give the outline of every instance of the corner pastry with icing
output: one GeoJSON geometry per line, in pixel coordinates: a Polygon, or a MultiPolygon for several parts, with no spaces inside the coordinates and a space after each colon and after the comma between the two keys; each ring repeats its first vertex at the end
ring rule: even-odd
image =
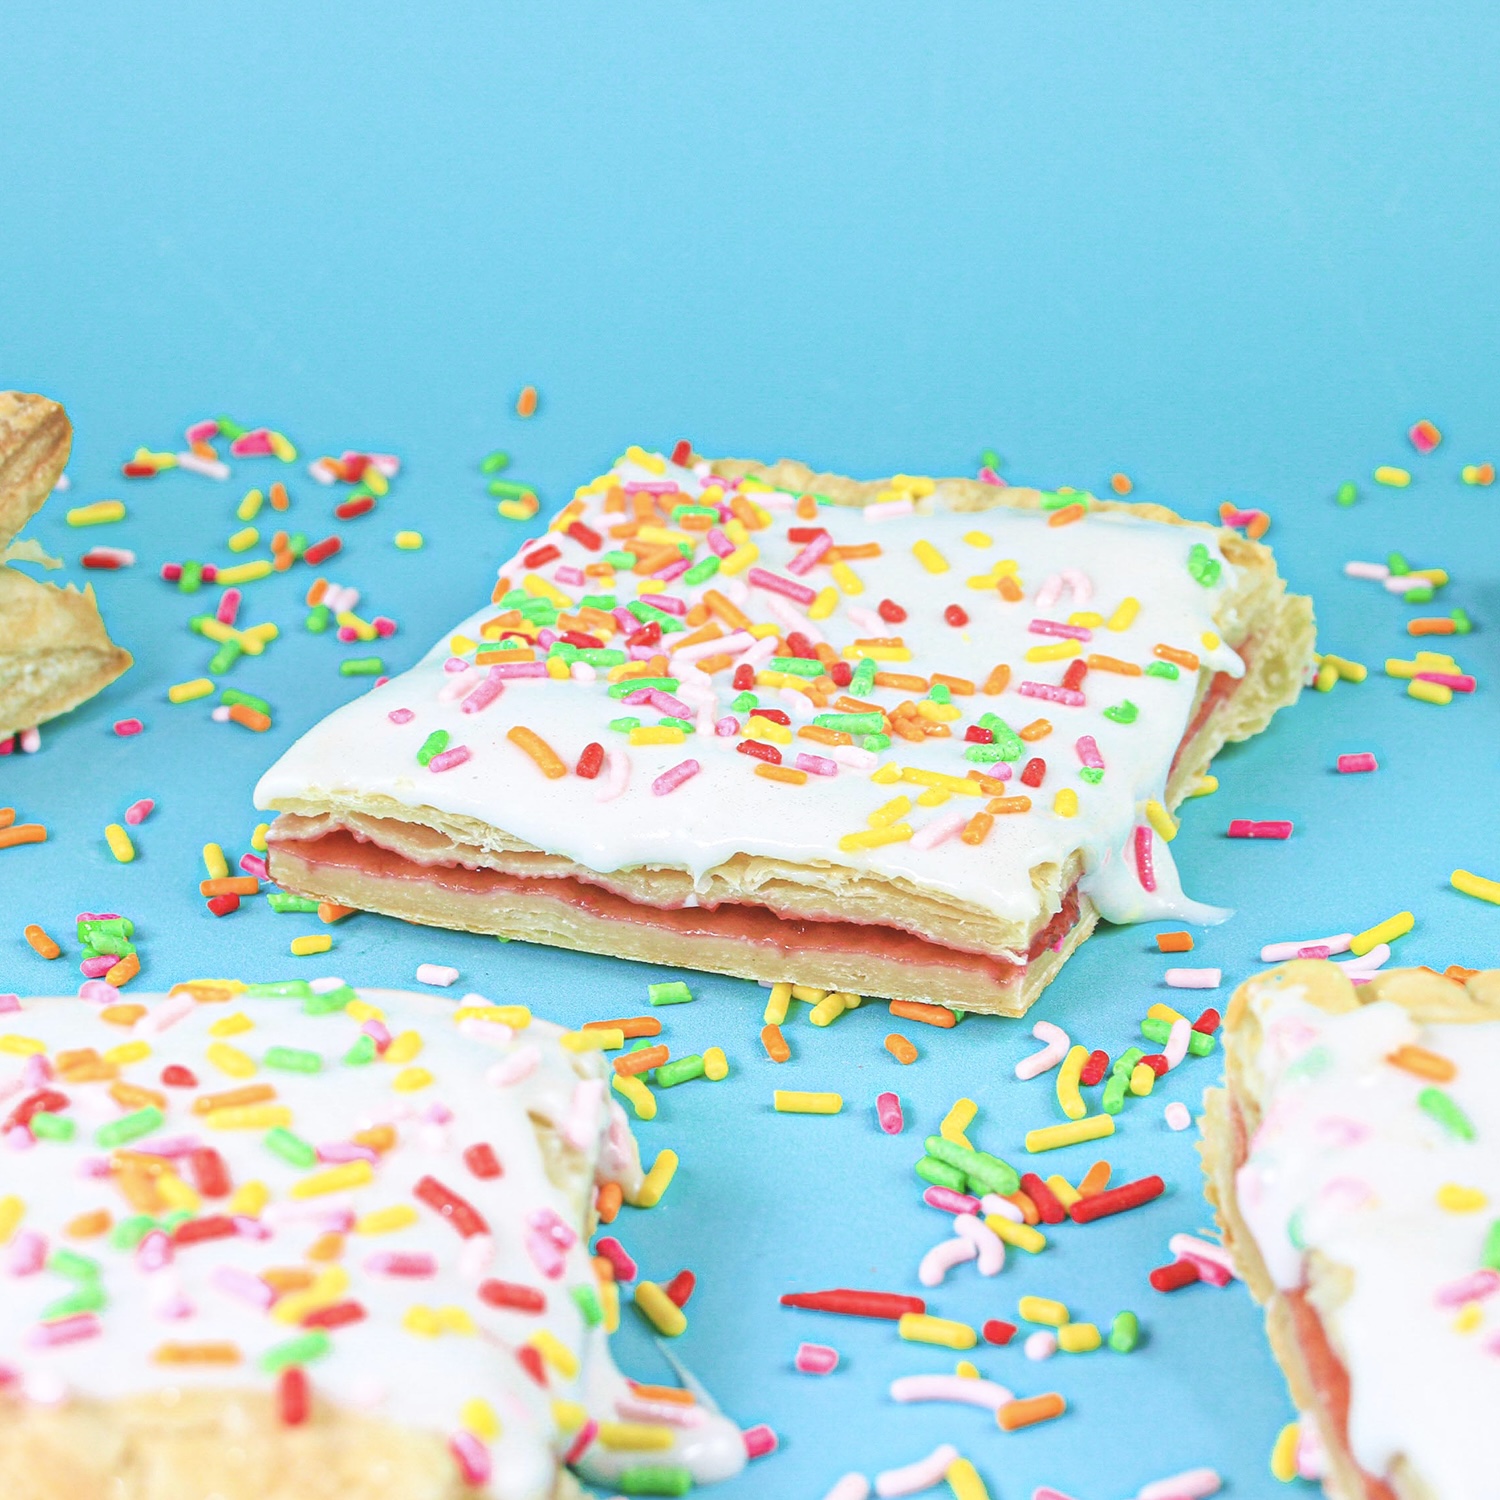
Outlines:
{"type": "Polygon", "coordinates": [[[1479,1500],[1496,1492],[1489,1422],[1500,1398],[1500,1220],[1500,1111],[1494,1081],[1500,1069],[1500,971],[1387,970],[1356,986],[1333,962],[1296,961],[1249,981],[1234,994],[1223,1029],[1228,1087],[1207,1094],[1202,1150],[1208,1189],[1236,1268],[1265,1310],[1269,1340],[1301,1414],[1300,1471],[1319,1478],[1333,1500],[1479,1500]]]}
{"type": "Polygon", "coordinates": [[[1163,508],[958,479],[857,482],[787,462],[672,460],[636,449],[588,486],[502,569],[492,604],[474,613],[412,670],[338,710],[295,744],[259,783],[256,805],[280,813],[270,832],[270,874],[295,892],[417,921],[664,964],[1008,1015],[1022,1015],[1097,921],[1225,915],[1183,897],[1169,850],[1175,811],[1224,743],[1253,735],[1298,694],[1314,646],[1310,601],[1287,593],[1268,549],[1231,531],[1184,521],[1163,508]]]}
{"type": "Polygon", "coordinates": [[[627,1382],[611,1361],[606,1336],[618,1319],[619,1290],[586,1246],[600,1205],[651,1200],[631,1132],[607,1093],[595,1033],[567,1033],[516,1006],[351,988],[337,980],[248,985],[206,980],[130,1003],[96,980],[77,998],[0,1001],[0,1108],[5,1148],[0,1193],[0,1494],[11,1500],[443,1500],[562,1500],[579,1494],[567,1463],[594,1483],[671,1494],[741,1469],[747,1444],[735,1425],[681,1391],[627,1382]]]}

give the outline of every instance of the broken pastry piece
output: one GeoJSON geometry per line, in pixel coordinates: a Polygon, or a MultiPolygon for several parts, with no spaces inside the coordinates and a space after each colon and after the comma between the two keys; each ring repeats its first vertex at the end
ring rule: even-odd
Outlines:
{"type": "Polygon", "coordinates": [[[0,554],[47,499],[66,466],[71,446],[71,428],[62,406],[41,396],[11,391],[0,391],[0,554]]]}
{"type": "Polygon", "coordinates": [[[1252,736],[1297,695],[1314,646],[1310,601],[1287,593],[1266,547],[1159,508],[956,479],[859,482],[786,463],[676,461],[634,448],[504,566],[493,605],[467,618],[412,671],[346,705],[304,736],[260,781],[256,805],[281,813],[270,832],[270,874],[292,891],[416,921],[646,961],[1012,1016],[1024,1013],[1101,916],[1113,921],[1224,916],[1183,897],[1169,850],[1175,810],[1223,743],[1252,736]]]}
{"type": "Polygon", "coordinates": [[[1500,1071],[1500,971],[1387,970],[1356,986],[1333,962],[1298,960],[1242,984],[1228,1008],[1224,1033],[1227,1088],[1206,1095],[1202,1151],[1209,1192],[1237,1270],[1265,1308],[1269,1340],[1321,1463],[1325,1493],[1335,1500],[1474,1500],[1495,1491],[1489,1423],[1500,1399],[1500,1338],[1493,1309],[1500,1284],[1500,1235],[1493,1205],[1500,1200],[1500,1111],[1494,1082],[1500,1071]]]}
{"type": "Polygon", "coordinates": [[[683,1390],[641,1386],[622,1377],[608,1351],[623,1292],[588,1253],[599,1193],[647,1203],[635,1140],[607,1089],[600,1051],[519,1007],[348,987],[333,979],[252,985],[213,980],[134,1000],[136,1042],[121,1048],[118,1010],[92,997],[24,1000],[5,1023],[27,1045],[0,1057],[0,1092],[10,1145],[0,1195],[0,1494],[11,1500],[176,1500],[209,1495],[229,1500],[556,1500],[579,1494],[566,1464],[594,1483],[635,1493],[672,1493],[738,1472],[747,1460],[741,1431],[683,1390]]]}

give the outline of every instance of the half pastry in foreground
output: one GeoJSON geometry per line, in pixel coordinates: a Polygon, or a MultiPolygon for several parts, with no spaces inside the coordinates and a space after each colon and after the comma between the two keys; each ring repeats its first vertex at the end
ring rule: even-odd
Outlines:
{"type": "Polygon", "coordinates": [[[665,964],[1011,1015],[1022,1014],[1097,920],[1223,916],[1183,898],[1168,847],[1175,809],[1225,742],[1253,735],[1298,694],[1314,643],[1310,602],[1287,593],[1266,547],[1160,509],[962,480],[857,482],[787,463],[674,461],[633,448],[504,566],[493,599],[408,673],[347,705],[304,736],[259,783],[256,805],[281,812],[270,834],[270,874],[293,891],[417,921],[665,964]]]}
{"type": "Polygon", "coordinates": [[[7,1145],[0,1198],[0,1494],[11,1500],[445,1500],[556,1500],[578,1494],[565,1460],[591,1480],[641,1493],[670,1493],[739,1471],[746,1459],[740,1431],[681,1392],[628,1383],[612,1363],[605,1334],[618,1317],[617,1290],[588,1255],[597,1189],[635,1199],[643,1184],[634,1138],[607,1092],[599,1053],[517,1007],[347,987],[337,980],[253,985],[204,981],[128,1004],[96,981],[78,998],[12,1001],[0,1054],[0,1100],[7,1145]],[[639,1488],[630,1471],[648,1469],[657,1488],[639,1488]]]}
{"type": "Polygon", "coordinates": [[[1237,1269],[1266,1310],[1269,1339],[1305,1423],[1315,1424],[1326,1493],[1338,1500],[1484,1500],[1497,1492],[1489,1424],[1500,1401],[1500,1227],[1495,1206],[1500,1200],[1500,971],[1388,971],[1355,988],[1334,963],[1290,963],[1241,986],[1228,1009],[1224,1034],[1228,1087],[1206,1096],[1203,1153],[1209,1189],[1237,1269]]]}

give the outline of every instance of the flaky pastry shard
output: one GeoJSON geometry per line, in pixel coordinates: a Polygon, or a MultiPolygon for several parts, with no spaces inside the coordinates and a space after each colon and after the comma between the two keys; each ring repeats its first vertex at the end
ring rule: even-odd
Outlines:
{"type": "Polygon", "coordinates": [[[71,447],[71,427],[62,406],[42,396],[12,391],[0,391],[0,553],[45,502],[66,466],[71,447]]]}

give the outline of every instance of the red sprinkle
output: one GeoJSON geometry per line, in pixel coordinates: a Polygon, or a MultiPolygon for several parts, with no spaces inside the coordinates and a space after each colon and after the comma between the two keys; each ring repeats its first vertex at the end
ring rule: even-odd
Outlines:
{"type": "Polygon", "coordinates": [[[160,1080],[163,1085],[170,1087],[179,1087],[196,1088],[198,1084],[197,1076],[189,1069],[179,1064],[169,1064],[161,1071],[160,1080]]]}
{"type": "Polygon", "coordinates": [[[17,1126],[27,1126],[35,1114],[43,1112],[55,1113],[66,1109],[70,1102],[67,1096],[55,1090],[40,1090],[20,1102],[11,1113],[6,1122],[7,1129],[17,1126]]]}
{"type": "Polygon", "coordinates": [[[478,1288],[479,1297],[490,1306],[528,1313],[539,1314],[545,1310],[546,1300],[544,1293],[538,1289],[518,1283],[507,1282],[492,1278],[481,1282],[478,1288]]]}
{"type": "MultiPolygon", "coordinates": [[[[304,549],[303,561],[310,565],[317,565],[341,551],[342,544],[341,539],[334,534],[304,549]]],[[[203,574],[207,580],[207,569],[203,574]]]]}
{"type": "Polygon", "coordinates": [[[630,646],[648,646],[656,644],[660,641],[662,634],[660,624],[653,620],[647,622],[626,638],[625,645],[630,646]]]}
{"type": "Polygon", "coordinates": [[[981,1331],[986,1342],[1002,1346],[1008,1344],[1018,1330],[1016,1325],[997,1319],[990,1319],[983,1324],[981,1331]]]}
{"type": "Polygon", "coordinates": [[[696,1287],[696,1276],[691,1270],[684,1269],[671,1279],[663,1289],[667,1297],[679,1308],[685,1307],[691,1298],[696,1287]]]}
{"type": "Polygon", "coordinates": [[[1079,1081],[1081,1086],[1092,1087],[1101,1082],[1109,1066],[1109,1054],[1101,1050],[1094,1050],[1090,1054],[1081,1071],[1079,1081]]]}
{"type": "Polygon", "coordinates": [[[188,1162],[194,1185],[202,1196],[209,1198],[223,1198],[230,1193],[232,1185],[230,1174],[222,1156],[212,1147],[201,1147],[188,1153],[188,1162]]]}
{"type": "Polygon", "coordinates": [[[1181,1289],[1200,1280],[1200,1274],[1195,1263],[1187,1259],[1182,1259],[1154,1269],[1149,1274],[1149,1281],[1153,1288],[1164,1293],[1181,1289]]]}
{"type": "Polygon", "coordinates": [[[1205,1009],[1198,1019],[1193,1023],[1192,1030],[1208,1035],[1215,1034],[1221,1023],[1220,1013],[1215,1009],[1211,1007],[1205,1009]]]}
{"type": "Polygon", "coordinates": [[[994,736],[992,731],[977,724],[970,724],[965,730],[965,740],[974,743],[986,744],[993,743],[994,736]]]}
{"type": "Polygon", "coordinates": [[[368,513],[375,508],[376,500],[372,494],[348,499],[336,505],[333,512],[336,518],[343,520],[353,519],[368,513]]]}
{"type": "Polygon", "coordinates": [[[154,477],[157,472],[155,465],[145,461],[128,461],[122,465],[123,476],[136,478],[143,477],[154,477]]]}
{"type": "Polygon", "coordinates": [[[891,599],[883,599],[877,607],[879,616],[888,623],[901,623],[907,619],[907,611],[891,599]]]}
{"type": "Polygon", "coordinates": [[[786,636],[786,654],[792,655],[801,659],[812,660],[817,660],[817,652],[812,643],[806,635],[799,631],[793,631],[786,636]]]}
{"type": "Polygon", "coordinates": [[[554,544],[548,543],[524,555],[521,560],[524,566],[530,569],[540,568],[549,562],[559,559],[562,555],[560,549],[554,544]]]}
{"type": "Polygon", "coordinates": [[[673,448],[670,461],[679,466],[685,466],[690,462],[692,454],[692,443],[688,440],[684,439],[678,441],[673,448]]]}
{"type": "Polygon", "coordinates": [[[603,544],[603,539],[597,532],[580,520],[575,520],[565,529],[567,534],[587,549],[593,551],[599,551],[603,544]]]}
{"type": "Polygon", "coordinates": [[[567,643],[581,649],[597,649],[603,647],[604,643],[599,637],[579,631],[568,630],[562,633],[560,638],[567,643]]]}
{"type": "Polygon", "coordinates": [[[844,660],[840,660],[827,667],[827,674],[836,685],[842,688],[849,686],[852,681],[854,668],[851,662],[844,660]]]}
{"type": "Polygon", "coordinates": [[[172,1233],[173,1244],[183,1246],[237,1236],[238,1231],[234,1220],[226,1215],[207,1215],[179,1223],[172,1233]]]}
{"type": "Polygon", "coordinates": [[[533,1346],[527,1344],[519,1347],[516,1351],[517,1358],[522,1367],[537,1385],[546,1390],[548,1385],[545,1367],[540,1352],[533,1346]]]}
{"type": "Polygon", "coordinates": [[[1075,659],[1069,664],[1062,681],[1062,686],[1067,689],[1076,691],[1080,689],[1089,669],[1087,663],[1081,659],[1075,659]]]}
{"type": "Polygon", "coordinates": [[[763,742],[747,739],[739,742],[736,748],[738,752],[774,765],[780,765],[782,761],[781,752],[775,747],[763,742]]]}
{"type": "Polygon", "coordinates": [[[1164,1192],[1165,1184],[1160,1176],[1153,1175],[1078,1200],[1071,1205],[1068,1211],[1074,1222],[1081,1224],[1138,1207],[1156,1198],[1164,1192]]]}
{"type": "Polygon", "coordinates": [[[969,616],[958,604],[952,604],[944,609],[944,619],[951,626],[958,628],[965,626],[969,623],[969,616]]]}
{"type": "Polygon", "coordinates": [[[574,773],[584,779],[596,779],[603,764],[604,750],[602,744],[591,741],[580,754],[574,773]]]}
{"type": "Polygon", "coordinates": [[[926,1302],[921,1298],[899,1294],[849,1289],[834,1289],[825,1291],[783,1294],[779,1300],[783,1306],[872,1318],[895,1320],[908,1313],[926,1314],[926,1302]]]}
{"type": "Polygon", "coordinates": [[[1169,1069],[1169,1065],[1164,1055],[1160,1054],[1154,1054],[1143,1057],[1139,1060],[1140,1064],[1151,1068],[1158,1078],[1163,1077],[1169,1069]]]}
{"type": "Polygon", "coordinates": [[[304,1316],[301,1324],[305,1327],[330,1329],[349,1325],[364,1320],[367,1315],[366,1309],[357,1301],[343,1301],[315,1309],[304,1316]]]}
{"type": "Polygon", "coordinates": [[[791,721],[789,714],[785,711],[773,708],[759,707],[752,711],[754,715],[785,727],[790,727],[791,721]]]}
{"type": "Polygon", "coordinates": [[[136,718],[117,720],[113,726],[113,731],[117,736],[126,737],[140,734],[144,728],[143,722],[136,718]]]}
{"type": "Polygon", "coordinates": [[[308,1418],[310,1406],[309,1384],[305,1371],[299,1366],[290,1366],[282,1371],[278,1378],[277,1394],[279,1414],[284,1425],[291,1427],[302,1425],[308,1418]]]}
{"type": "Polygon", "coordinates": [[[750,664],[742,664],[736,668],[733,675],[731,685],[736,692],[752,691],[756,684],[756,677],[755,670],[750,664]]]}
{"type": "Polygon", "coordinates": [[[414,1196],[450,1221],[462,1237],[467,1238],[490,1232],[487,1221],[469,1202],[431,1176],[426,1174],[413,1187],[414,1196]]]}
{"type": "Polygon", "coordinates": [[[210,912],[217,917],[221,917],[239,910],[240,897],[232,892],[208,898],[206,904],[210,912]]]}
{"type": "Polygon", "coordinates": [[[489,1180],[501,1177],[503,1169],[492,1147],[487,1143],[480,1142],[467,1148],[463,1154],[463,1160],[473,1175],[483,1180],[489,1180]]]}
{"type": "Polygon", "coordinates": [[[1022,784],[1035,788],[1041,785],[1046,773],[1046,763],[1044,759],[1039,757],[1033,757],[1027,761],[1020,775],[1019,779],[1022,784]]]}
{"type": "Polygon", "coordinates": [[[1048,1224],[1062,1223],[1067,1217],[1066,1210],[1044,1180],[1034,1173],[1025,1173],[1020,1180],[1020,1186],[1034,1204],[1042,1221],[1048,1224]]]}
{"type": "Polygon", "coordinates": [[[1244,819],[1231,820],[1227,835],[1232,838],[1288,840],[1292,834],[1294,825],[1291,821],[1255,821],[1244,819]]]}

